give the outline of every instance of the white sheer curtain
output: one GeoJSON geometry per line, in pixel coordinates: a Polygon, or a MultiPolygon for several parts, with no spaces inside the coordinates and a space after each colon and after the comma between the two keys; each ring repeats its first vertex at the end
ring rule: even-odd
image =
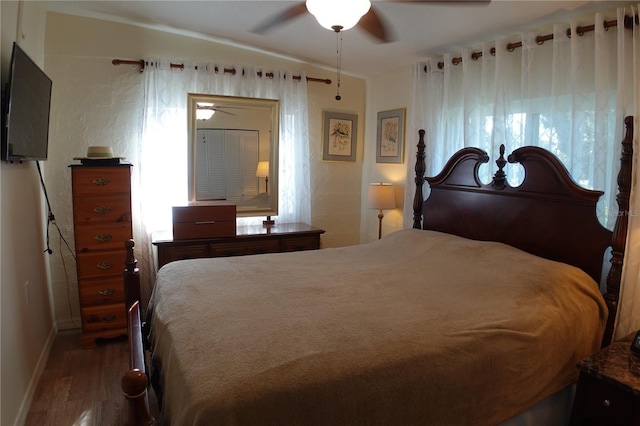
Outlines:
{"type": "MultiPolygon", "coordinates": [[[[628,115],[638,116],[639,69],[637,24],[633,30],[623,28],[624,15],[633,16],[639,11],[636,5],[616,10],[618,26],[605,30],[603,13],[594,16],[595,31],[577,35],[577,22],[556,25],[553,30],[553,40],[538,44],[535,37],[549,33],[541,30],[476,46],[416,65],[414,71],[412,110],[408,125],[409,133],[416,141],[418,129],[426,129],[426,175],[437,174],[448,158],[463,146],[477,146],[487,151],[495,161],[499,145],[504,144],[508,153],[523,145],[542,146],[556,154],[580,184],[586,187],[606,191],[597,214],[605,226],[612,228],[617,215],[616,182],[621,148],[620,143],[624,135],[623,118],[628,115]],[[522,48],[508,49],[509,43],[521,42],[522,48]],[[460,64],[452,65],[453,57],[464,58],[460,64]],[[482,57],[473,60],[471,54],[482,51],[482,57]],[[568,28],[573,36],[567,37],[568,28]],[[445,64],[441,70],[438,62],[445,64]]],[[[621,337],[640,326],[640,219],[631,216],[631,237],[629,241],[617,336],[621,337]]],[[[521,180],[521,167],[509,164],[507,171],[513,186],[521,180]]],[[[416,149],[415,144],[408,144],[407,174],[412,175],[416,149]]],[[[496,169],[493,161],[481,168],[482,179],[488,183],[496,169]]],[[[415,189],[408,185],[405,195],[405,205],[411,206],[415,189]]],[[[404,209],[404,227],[412,226],[412,210],[404,209]]],[[[632,211],[640,211],[640,197],[634,188],[632,211]]],[[[636,187],[640,175],[636,166],[636,187]]],[[[639,150],[636,134],[636,159],[639,150]]]]}
{"type": "MultiPolygon", "coordinates": [[[[140,235],[136,235],[138,250],[142,254],[141,267],[148,271],[151,278],[154,273],[153,258],[151,248],[151,234],[157,231],[170,230],[172,226],[171,206],[185,204],[188,200],[188,173],[187,166],[188,144],[187,93],[210,94],[275,99],[280,99],[279,177],[279,210],[276,218],[278,222],[310,222],[309,150],[306,76],[302,73],[295,73],[302,78],[296,81],[291,73],[209,63],[184,63],[184,69],[171,68],[169,59],[147,59],[147,63],[156,64],[145,67],[144,76],[145,107],[141,134],[139,185],[134,197],[134,204],[137,208],[134,214],[140,235]],[[258,71],[273,73],[274,78],[258,77],[258,71]],[[221,72],[225,67],[237,70],[235,74],[221,72]]],[[[264,217],[256,218],[238,218],[238,224],[262,223],[264,217]]]]}

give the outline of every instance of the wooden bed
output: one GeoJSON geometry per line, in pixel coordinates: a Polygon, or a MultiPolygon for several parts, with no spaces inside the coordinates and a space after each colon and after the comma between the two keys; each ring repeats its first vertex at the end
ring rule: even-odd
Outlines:
{"type": "MultiPolygon", "coordinates": [[[[278,265],[284,269],[288,262],[325,265],[324,269],[336,269],[346,281],[364,276],[373,283],[374,290],[382,292],[391,291],[389,283],[394,283],[393,287],[401,287],[405,282],[396,283],[391,279],[378,282],[379,278],[372,275],[385,275],[372,265],[369,272],[365,261],[353,263],[351,268],[361,270],[361,275],[352,275],[347,265],[342,265],[335,259],[354,255],[353,259],[364,259],[370,257],[380,263],[392,255],[380,257],[375,248],[382,247],[388,250],[401,252],[403,248],[394,246],[408,239],[413,244],[437,244],[424,252],[416,245],[417,250],[404,254],[408,260],[398,263],[409,269],[408,265],[427,264],[436,270],[441,264],[448,276],[437,278],[444,283],[451,276],[459,276],[460,270],[473,266],[472,273],[478,276],[491,272],[475,265],[486,261],[487,268],[513,271],[514,265],[540,272],[540,277],[559,277],[558,281],[543,288],[549,293],[550,304],[565,294],[555,292],[576,291],[570,298],[578,298],[578,294],[597,292],[597,297],[589,296],[585,303],[575,307],[575,312],[590,316],[583,321],[595,323],[584,339],[592,342],[577,342],[575,351],[568,355],[569,370],[558,374],[563,379],[550,385],[540,384],[540,395],[522,396],[526,401],[525,405],[529,405],[558,389],[559,383],[566,384],[577,377],[577,370],[571,371],[577,359],[594,350],[611,342],[617,309],[627,226],[631,180],[633,125],[632,117],[627,117],[625,121],[626,133],[622,143],[617,200],[619,211],[613,232],[601,226],[596,216],[596,204],[602,193],[581,188],[575,184],[565,168],[555,156],[540,148],[524,147],[516,150],[505,159],[503,146],[496,161],[497,170],[491,183],[483,185],[478,176],[478,167],[490,159],[484,151],[474,148],[466,148],[453,155],[439,175],[425,178],[424,148],[424,131],[420,131],[415,170],[416,191],[413,205],[414,215],[414,228],[426,231],[408,230],[399,231],[378,242],[356,248],[327,249],[316,252],[289,254],[264,255],[252,259],[251,264],[260,263],[264,258],[272,265],[278,265]],[[521,185],[515,188],[508,185],[504,170],[507,161],[521,164],[525,170],[525,179],[521,185]],[[611,266],[606,276],[606,291],[602,298],[599,291],[593,291],[601,280],[604,254],[608,247],[612,248],[611,266]],[[459,244],[464,248],[463,253],[472,253],[459,268],[446,265],[449,247],[457,253],[459,244]],[[423,184],[426,180],[429,184],[430,194],[427,200],[423,199],[423,184]],[[542,271],[540,264],[550,268],[553,272],[542,271]],[[433,263],[431,257],[438,260],[433,263]],[[559,291],[559,287],[568,287],[559,291]]],[[[324,303],[327,299],[318,299],[317,294],[325,290],[319,280],[310,278],[303,283],[288,283],[281,288],[271,287],[245,287],[258,292],[270,309],[264,308],[260,313],[268,317],[246,318],[256,323],[263,322],[271,326],[256,335],[254,330],[246,331],[249,341],[240,343],[239,352],[220,354],[220,359],[237,357],[239,364],[247,353],[251,353],[251,343],[256,340],[267,340],[275,352],[282,351],[282,359],[291,361],[286,369],[271,369],[279,372],[274,376],[261,374],[258,385],[260,392],[248,386],[246,390],[238,390],[237,383],[220,391],[224,396],[225,404],[230,404],[227,400],[232,396],[245,399],[241,404],[247,404],[247,400],[260,402],[245,410],[249,418],[262,418],[265,424],[278,424],[276,414],[259,411],[260,407],[280,407],[274,411],[292,411],[287,414],[292,424],[323,424],[323,418],[306,421],[304,416],[317,408],[307,404],[311,401],[317,401],[323,395],[329,395],[335,399],[320,400],[328,405],[322,413],[331,413],[331,420],[325,419],[333,424],[347,422],[344,417],[331,411],[337,407],[348,407],[359,416],[355,422],[371,424],[375,421],[384,422],[382,418],[390,409],[384,405],[389,394],[395,392],[406,393],[400,399],[413,407],[406,412],[392,404],[394,412],[390,418],[395,420],[402,419],[404,424],[429,422],[429,418],[423,418],[425,401],[419,399],[423,397],[433,398],[423,380],[419,380],[422,375],[431,383],[447,383],[447,376],[439,376],[440,371],[422,371],[425,365],[442,365],[441,369],[451,368],[443,360],[429,358],[432,353],[424,354],[416,350],[417,346],[430,346],[435,332],[444,325],[437,323],[424,328],[425,318],[407,318],[396,315],[397,311],[415,309],[415,300],[404,300],[394,312],[393,318],[389,322],[397,321],[400,327],[416,323],[419,329],[434,328],[424,335],[416,336],[408,334],[402,338],[410,343],[408,347],[400,347],[400,351],[411,352],[416,348],[415,365],[388,349],[389,340],[379,340],[384,346],[375,346],[372,342],[378,342],[377,336],[386,334],[385,323],[376,322],[376,312],[368,312],[369,303],[359,304],[360,299],[373,289],[357,285],[350,281],[348,286],[333,285],[333,281],[339,281],[339,277],[333,274],[330,278],[332,286],[326,287],[341,298],[334,305],[326,305],[323,309],[332,315],[310,312],[308,317],[314,320],[298,319],[293,323],[282,317],[282,329],[303,324],[309,327],[300,338],[291,331],[291,344],[271,339],[268,329],[276,332],[278,324],[274,325],[274,318],[280,318],[275,311],[291,312],[290,316],[294,316],[301,307],[292,305],[284,296],[305,290],[312,294],[294,302],[303,305],[307,303],[324,303]],[[372,366],[360,367],[365,357],[352,356],[353,348],[359,348],[356,336],[361,336],[360,329],[345,331],[341,328],[350,328],[354,313],[341,309],[340,302],[346,295],[353,298],[348,300],[348,311],[361,312],[369,318],[365,328],[375,328],[374,332],[368,330],[362,335],[367,337],[365,354],[372,358],[379,351],[379,359],[372,360],[372,366]],[[322,376],[318,382],[306,382],[308,376],[317,373],[311,369],[320,358],[327,358],[331,364],[317,364],[324,370],[345,370],[347,375],[358,376],[361,372],[365,379],[333,375],[331,371],[331,377],[322,376]],[[324,336],[322,329],[314,339],[313,330],[326,325],[315,318],[326,318],[327,328],[339,328],[335,342],[344,342],[344,347],[336,348],[331,336],[324,336]],[[337,388],[349,394],[357,393],[356,402],[344,401],[342,393],[336,396],[337,388]],[[377,406],[362,408],[368,391],[377,406]],[[283,381],[282,388],[274,388],[273,396],[268,394],[270,382],[283,381]],[[346,314],[350,324],[341,327],[335,318],[340,319],[346,314]],[[383,382],[370,382],[367,375],[386,378],[383,382]],[[300,340],[304,341],[304,348],[297,353],[296,343],[300,340]],[[406,378],[397,372],[412,371],[406,378]],[[319,352],[312,355],[305,352],[310,348],[319,352]],[[303,399],[297,395],[308,393],[309,400],[303,399]],[[413,388],[422,390],[419,395],[410,392],[413,388]],[[341,355],[333,358],[328,353],[334,351],[341,355]],[[307,358],[313,358],[313,362],[305,363],[307,358]],[[386,362],[389,366],[388,370],[382,369],[386,362]],[[402,416],[415,416],[419,414],[420,418],[402,416]],[[376,416],[370,419],[367,415],[376,416]]],[[[477,287],[487,287],[490,293],[475,293],[472,287],[463,287],[467,299],[457,299],[456,306],[469,304],[472,297],[481,298],[472,302],[480,306],[488,306],[487,311],[481,314],[494,318],[487,328],[498,329],[498,336],[479,333],[472,326],[463,322],[460,328],[445,331],[451,335],[479,335],[478,340],[465,340],[469,346],[444,348],[451,352],[459,352],[470,359],[476,354],[472,349],[477,345],[482,368],[489,368],[497,382],[503,379],[502,370],[494,368],[492,360],[485,359],[495,357],[495,363],[502,363],[501,352],[509,351],[484,352],[491,341],[506,345],[503,334],[516,335],[517,346],[524,347],[523,357],[528,358],[528,352],[539,343],[531,338],[530,329],[512,330],[511,319],[521,321],[510,313],[508,318],[500,316],[514,308],[511,300],[501,301],[503,280],[505,292],[516,291],[519,298],[516,308],[526,312],[529,303],[536,308],[533,301],[539,297],[534,295],[524,303],[518,285],[510,282],[530,279],[519,274],[500,277],[498,272],[495,278],[488,278],[489,282],[477,287]]],[[[145,348],[142,337],[150,332],[141,325],[139,306],[140,293],[138,272],[133,254],[133,240],[126,243],[128,254],[124,276],[127,305],[130,309],[129,328],[129,337],[131,352],[130,368],[123,377],[122,385],[128,404],[130,425],[154,424],[154,420],[148,413],[147,389],[148,385],[145,362],[145,348]]],[[[182,269],[202,270],[203,275],[212,277],[211,268],[220,267],[222,263],[214,264],[217,259],[208,259],[166,265],[159,275],[164,281],[157,293],[175,294],[177,290],[166,283],[183,275],[182,269]]],[[[479,421],[492,424],[504,421],[515,413],[495,413],[488,407],[486,417],[479,417],[466,413],[466,420],[434,420],[434,424],[475,424],[479,421]]],[[[204,314],[211,310],[220,318],[229,318],[230,322],[243,320],[242,316],[234,316],[234,310],[224,306],[212,305],[210,310],[208,306],[197,307],[187,313],[183,312],[182,318],[204,314]]],[[[208,354],[219,351],[210,341],[205,348],[197,347],[199,341],[177,340],[170,343],[170,353],[179,352],[181,346],[189,346],[200,352],[206,352],[209,359],[214,357],[208,354]]],[[[235,287],[225,289],[219,282],[217,290],[222,304],[244,297],[242,292],[235,287]],[[223,300],[226,293],[230,293],[229,300],[223,300]]],[[[242,333],[233,335],[233,339],[210,324],[198,328],[204,328],[218,339],[233,344],[242,339],[242,333]]],[[[217,410],[224,413],[219,423],[242,424],[244,412],[217,410]]],[[[245,257],[224,260],[231,269],[250,269],[249,259],[245,257]]],[[[428,293],[421,291],[421,278],[418,283],[401,290],[410,294],[409,299],[415,299],[428,293]]],[[[559,317],[571,317],[570,307],[561,304],[552,306],[549,317],[559,310],[559,317]]],[[[478,408],[467,401],[462,401],[460,407],[453,405],[446,407],[449,411],[460,414],[471,407],[478,408]]],[[[159,318],[154,333],[159,334],[162,327],[169,328],[179,321],[171,320],[163,324],[159,318]]],[[[186,388],[180,390],[189,396],[182,399],[173,396],[175,401],[190,402],[197,398],[186,388]]],[[[574,323],[562,324],[558,322],[559,329],[576,326],[576,335],[581,321],[574,319],[574,323]]],[[[235,271],[233,275],[224,275],[234,280],[234,286],[245,285],[235,271]]],[[[215,380],[222,382],[230,379],[218,367],[215,380]]],[[[425,299],[425,310],[436,312],[438,308],[425,299]]],[[[172,363],[178,366],[180,358],[170,359],[167,355],[163,360],[165,364],[172,363]]],[[[202,382],[208,374],[202,365],[198,366],[202,382]]],[[[262,362],[276,362],[263,360],[272,356],[267,353],[256,356],[262,362]]],[[[449,391],[446,387],[440,389],[436,397],[449,391]]],[[[193,418],[201,416],[189,414],[179,419],[193,418]]],[[[486,405],[478,395],[480,407],[484,409],[486,405]]],[[[457,318],[448,318],[446,321],[457,324],[457,318]]],[[[548,322],[546,328],[555,328],[554,322],[548,322]]],[[[512,369],[510,374],[504,373],[505,378],[516,374],[512,369]]],[[[164,379],[169,380],[167,371],[162,371],[164,379]]],[[[442,318],[447,316],[448,311],[438,313],[442,318]]],[[[186,338],[182,332],[173,338],[186,338]]],[[[505,368],[511,365],[509,359],[505,359],[505,368]]],[[[292,271],[284,271],[294,277],[297,272],[292,271]]],[[[197,291],[211,291],[197,287],[192,287],[197,291]]],[[[268,274],[261,272],[264,279],[269,280],[268,274]]],[[[382,300],[382,307],[388,304],[388,300],[382,300]]],[[[169,311],[171,306],[163,306],[163,310],[169,311]]],[[[460,382],[459,378],[452,378],[452,382],[460,382]]],[[[443,298],[451,298],[450,294],[444,294],[443,298]]],[[[437,405],[429,409],[437,412],[437,405]]],[[[537,273],[530,274],[535,281],[537,273]]],[[[189,282],[180,283],[188,288],[189,282]]],[[[399,327],[400,334],[404,334],[404,329],[399,327]]],[[[156,312],[158,318],[165,313],[156,312]]],[[[182,405],[173,411],[183,410],[182,405]]],[[[434,287],[437,293],[442,288],[434,287]]],[[[202,404],[199,399],[194,405],[202,404]]],[[[434,346],[440,346],[439,340],[434,346]]],[[[541,348],[548,352],[550,348],[541,348]]],[[[243,364],[243,368],[252,368],[243,364]]],[[[411,268],[410,273],[417,273],[411,268]]],[[[538,356],[533,352],[532,358],[538,356]]]]}

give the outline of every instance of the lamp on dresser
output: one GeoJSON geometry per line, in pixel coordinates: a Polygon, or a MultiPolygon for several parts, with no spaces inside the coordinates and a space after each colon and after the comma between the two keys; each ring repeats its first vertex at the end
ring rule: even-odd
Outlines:
{"type": "Polygon", "coordinates": [[[265,178],[265,192],[268,193],[269,170],[269,162],[267,161],[259,161],[257,165],[256,172],[256,177],[260,178],[263,177],[265,178]]]}
{"type": "MultiPolygon", "coordinates": [[[[260,178],[263,177],[265,178],[265,193],[268,194],[269,168],[269,161],[259,161],[256,168],[256,177],[260,178]]],[[[263,221],[263,225],[274,225],[275,221],[271,219],[271,216],[267,216],[267,219],[263,221]]]]}
{"type": "Polygon", "coordinates": [[[382,229],[382,220],[384,216],[383,209],[393,209],[396,207],[395,200],[395,195],[393,186],[389,183],[373,183],[369,185],[368,196],[368,207],[371,209],[379,209],[378,216],[379,222],[378,237],[380,240],[382,229]]]}

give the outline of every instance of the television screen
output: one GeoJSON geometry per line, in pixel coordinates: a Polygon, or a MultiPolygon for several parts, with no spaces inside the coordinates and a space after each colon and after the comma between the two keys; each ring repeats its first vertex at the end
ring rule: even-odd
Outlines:
{"type": "Polygon", "coordinates": [[[52,81],[29,57],[15,42],[13,48],[9,79],[5,96],[3,119],[2,159],[8,161],[47,160],[50,104],[52,81]]]}

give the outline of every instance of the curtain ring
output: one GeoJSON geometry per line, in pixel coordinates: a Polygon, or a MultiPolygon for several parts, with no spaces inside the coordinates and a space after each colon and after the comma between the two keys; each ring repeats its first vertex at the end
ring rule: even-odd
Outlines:
{"type": "Polygon", "coordinates": [[[479,58],[483,56],[482,52],[475,52],[471,54],[471,58],[474,60],[478,60],[479,58]]]}
{"type": "Polygon", "coordinates": [[[576,32],[578,36],[582,36],[586,33],[585,32],[582,27],[580,27],[580,26],[576,28],[576,32]]]}
{"type": "Polygon", "coordinates": [[[508,43],[506,47],[507,49],[507,51],[512,52],[516,49],[515,48],[512,43],[508,43]]]}
{"type": "Polygon", "coordinates": [[[536,40],[535,40],[537,45],[543,45],[545,41],[541,36],[536,36],[536,40]]]}
{"type": "Polygon", "coordinates": [[[490,50],[490,54],[493,56],[497,55],[496,54],[496,50],[495,47],[492,47],[490,50]]]}
{"type": "Polygon", "coordinates": [[[568,38],[571,38],[572,37],[571,33],[571,29],[569,27],[566,31],[566,34],[568,38]]]}

